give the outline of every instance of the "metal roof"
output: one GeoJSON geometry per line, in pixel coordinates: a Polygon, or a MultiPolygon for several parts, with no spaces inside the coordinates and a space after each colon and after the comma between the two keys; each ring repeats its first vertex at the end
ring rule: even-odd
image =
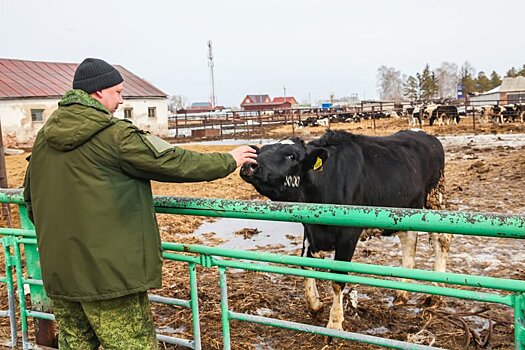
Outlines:
{"type": "Polygon", "coordinates": [[[191,108],[212,108],[212,104],[209,102],[194,102],[191,104],[191,108]]]}
{"type": "Polygon", "coordinates": [[[288,96],[290,97],[274,97],[272,102],[277,102],[281,103],[286,102],[290,102],[292,104],[297,104],[297,103],[296,99],[292,96],[288,96]]]}
{"type": "Polygon", "coordinates": [[[512,77],[503,78],[501,87],[500,88],[500,92],[525,91],[525,77],[521,76],[517,76],[519,77],[510,78],[512,77]]]}
{"type": "MultiPolygon", "coordinates": [[[[73,76],[78,64],[72,63],[43,62],[13,59],[0,59],[0,99],[38,97],[61,97],[64,93],[72,88],[73,76]]],[[[166,94],[145,80],[140,78],[123,67],[119,65],[114,65],[115,68],[119,70],[124,80],[123,98],[166,97],[166,94]]]]}
{"type": "MultiPolygon", "coordinates": [[[[271,100],[268,94],[260,94],[258,95],[252,94],[248,95],[247,95],[253,102],[254,103],[265,103],[266,100],[272,101],[271,100]]],[[[245,97],[244,101],[246,99],[245,97]]]]}

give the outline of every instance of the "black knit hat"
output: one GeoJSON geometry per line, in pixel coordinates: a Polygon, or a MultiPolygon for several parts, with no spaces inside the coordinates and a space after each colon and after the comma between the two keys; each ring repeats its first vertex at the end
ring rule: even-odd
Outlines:
{"type": "Polygon", "coordinates": [[[103,60],[94,58],[86,58],[77,68],[74,75],[73,85],[73,89],[79,89],[89,93],[105,89],[119,84],[123,82],[123,79],[118,70],[103,60]]]}

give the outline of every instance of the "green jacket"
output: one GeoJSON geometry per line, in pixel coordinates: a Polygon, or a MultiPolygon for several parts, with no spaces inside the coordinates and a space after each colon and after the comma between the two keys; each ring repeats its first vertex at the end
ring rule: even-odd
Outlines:
{"type": "Polygon", "coordinates": [[[108,299],[161,287],[161,271],[162,265],[160,239],[152,198],[150,180],[166,182],[185,182],[208,181],[227,176],[236,169],[236,162],[229,153],[214,153],[204,154],[175,147],[159,138],[138,129],[128,121],[113,117],[104,106],[83,91],[71,90],[65,94],[59,105],[36,137],[26,175],[24,197],[32,216],[36,228],[43,280],[47,294],[51,297],[74,301],[91,301],[108,299]]]}

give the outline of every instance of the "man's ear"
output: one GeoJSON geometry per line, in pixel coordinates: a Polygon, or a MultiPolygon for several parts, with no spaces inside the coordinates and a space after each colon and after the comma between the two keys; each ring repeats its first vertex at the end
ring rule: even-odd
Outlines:
{"type": "Polygon", "coordinates": [[[308,151],[306,155],[302,164],[305,171],[310,170],[318,171],[322,171],[322,167],[329,156],[329,153],[327,149],[320,147],[314,148],[308,151]]]}

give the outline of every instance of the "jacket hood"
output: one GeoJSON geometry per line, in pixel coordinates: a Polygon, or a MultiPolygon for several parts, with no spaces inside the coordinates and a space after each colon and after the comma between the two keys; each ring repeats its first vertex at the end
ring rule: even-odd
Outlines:
{"type": "Polygon", "coordinates": [[[99,132],[115,123],[118,119],[114,117],[101,103],[82,90],[71,90],[65,93],[63,98],[59,103],[59,109],[55,111],[43,127],[44,136],[47,143],[53,148],[59,151],[69,151],[76,148],[89,140],[99,132]]]}

